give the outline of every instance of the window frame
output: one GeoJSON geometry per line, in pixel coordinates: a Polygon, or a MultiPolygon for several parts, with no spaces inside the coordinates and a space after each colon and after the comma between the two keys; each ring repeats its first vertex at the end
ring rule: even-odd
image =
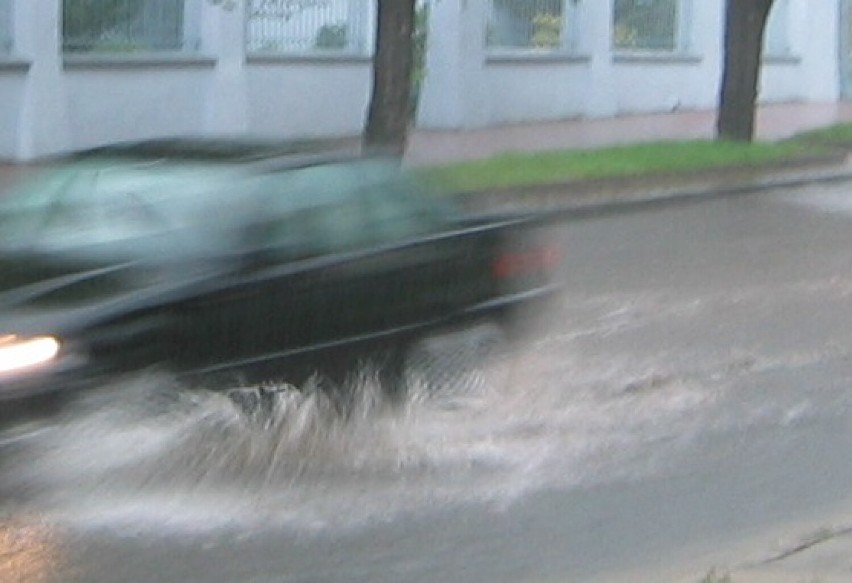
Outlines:
{"type": "Polygon", "coordinates": [[[15,5],[16,0],[0,0],[0,56],[6,56],[12,53],[15,47],[15,25],[14,21],[15,5]]]}
{"type": "Polygon", "coordinates": [[[495,9],[494,0],[487,0],[485,23],[485,30],[483,36],[484,47],[488,56],[515,55],[540,55],[544,56],[561,55],[573,55],[577,53],[579,45],[579,11],[578,0],[561,0],[562,6],[561,16],[562,20],[562,26],[558,46],[550,47],[538,47],[531,44],[527,45],[491,44],[490,35],[495,9]]]}
{"type": "MultiPolygon", "coordinates": [[[[149,55],[193,55],[199,52],[201,48],[201,29],[202,7],[204,0],[182,0],[183,11],[174,11],[179,15],[180,23],[171,23],[179,26],[179,33],[175,46],[167,46],[159,47],[149,42],[151,37],[127,35],[126,45],[118,44],[112,47],[107,44],[96,45],[101,41],[94,39],[72,39],[67,36],[64,25],[65,13],[67,0],[61,0],[60,29],[60,42],[62,53],[65,57],[94,57],[131,59],[149,55]],[[72,41],[94,42],[92,47],[77,48],[72,41]]],[[[137,4],[141,0],[124,0],[128,5],[137,4]]],[[[125,27],[128,23],[124,22],[119,25],[125,27]]]]}
{"type": "MultiPolygon", "coordinates": [[[[376,30],[375,18],[377,9],[376,2],[372,0],[338,0],[346,3],[345,7],[347,12],[345,46],[318,47],[320,31],[326,27],[335,27],[327,22],[313,31],[313,46],[300,49],[285,48],[286,36],[282,33],[276,40],[274,31],[266,36],[261,32],[253,34],[253,27],[264,28],[260,19],[265,18],[269,20],[268,27],[287,27],[286,16],[284,23],[276,23],[274,14],[266,17],[253,13],[253,3],[258,0],[246,0],[244,7],[244,51],[248,57],[272,57],[288,59],[310,58],[319,59],[352,58],[369,59],[373,53],[376,30]],[[356,33],[349,38],[349,28],[355,29],[356,33]]],[[[333,42],[334,33],[332,30],[329,42],[333,42]]]]}
{"type": "Polygon", "coordinates": [[[692,48],[693,10],[692,0],[673,0],[676,13],[673,20],[675,28],[672,32],[672,49],[662,48],[620,46],[616,44],[616,19],[615,0],[610,4],[611,10],[611,36],[610,43],[612,52],[618,56],[629,55],[678,56],[688,54],[692,48]]]}

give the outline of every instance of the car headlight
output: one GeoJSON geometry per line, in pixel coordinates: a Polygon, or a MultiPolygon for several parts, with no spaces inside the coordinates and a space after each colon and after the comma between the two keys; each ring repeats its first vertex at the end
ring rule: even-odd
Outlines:
{"type": "Polygon", "coordinates": [[[58,339],[49,336],[27,337],[21,337],[14,335],[0,335],[0,375],[14,372],[48,363],[57,358],[60,348],[60,343],[58,339]]]}

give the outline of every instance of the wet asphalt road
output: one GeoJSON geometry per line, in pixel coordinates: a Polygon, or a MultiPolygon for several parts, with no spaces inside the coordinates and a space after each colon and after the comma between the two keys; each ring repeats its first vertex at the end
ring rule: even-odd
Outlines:
{"type": "Polygon", "coordinates": [[[119,406],[95,402],[6,455],[0,480],[0,580],[121,581],[342,581],[610,581],[621,573],[690,564],[700,570],[709,554],[774,526],[850,515],[852,424],[852,184],[836,185],[658,207],[561,224],[553,229],[563,251],[565,290],[539,315],[531,317],[529,335],[508,356],[486,365],[473,389],[410,402],[404,409],[387,409],[366,380],[358,385],[360,408],[344,421],[314,399],[293,400],[272,423],[249,425],[236,418],[230,404],[212,395],[191,394],[167,412],[151,413],[144,405],[169,379],[139,377],[115,389],[125,397],[119,406]]]}

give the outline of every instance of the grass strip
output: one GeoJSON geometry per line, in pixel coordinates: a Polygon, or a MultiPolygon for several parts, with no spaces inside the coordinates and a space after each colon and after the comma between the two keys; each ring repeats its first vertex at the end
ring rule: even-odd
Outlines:
{"type": "Polygon", "coordinates": [[[792,143],[819,145],[831,147],[843,146],[847,147],[852,146],[852,123],[843,123],[800,133],[789,140],[792,143]]]}
{"type": "Polygon", "coordinates": [[[458,192],[494,189],[551,183],[568,182],[575,180],[686,172],[717,168],[755,166],[785,160],[813,150],[813,146],[805,141],[793,140],[773,143],[767,142],[744,143],[723,141],[695,140],[647,143],[585,150],[566,150],[535,153],[506,153],[488,159],[431,167],[418,171],[426,180],[443,188],[458,192]]]}

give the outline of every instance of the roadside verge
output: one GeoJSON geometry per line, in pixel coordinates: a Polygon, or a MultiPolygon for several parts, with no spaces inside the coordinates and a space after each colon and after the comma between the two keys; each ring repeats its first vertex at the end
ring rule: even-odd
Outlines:
{"type": "Polygon", "coordinates": [[[852,155],[843,149],[827,153],[794,157],[787,160],[758,165],[725,167],[682,173],[658,173],[610,178],[573,180],[547,184],[462,192],[454,196],[465,210],[473,212],[518,211],[538,211],[556,215],[583,215],[608,212],[617,207],[636,206],[696,199],[708,196],[731,196],[751,193],[773,188],[792,188],[820,183],[852,181],[852,155]]]}

